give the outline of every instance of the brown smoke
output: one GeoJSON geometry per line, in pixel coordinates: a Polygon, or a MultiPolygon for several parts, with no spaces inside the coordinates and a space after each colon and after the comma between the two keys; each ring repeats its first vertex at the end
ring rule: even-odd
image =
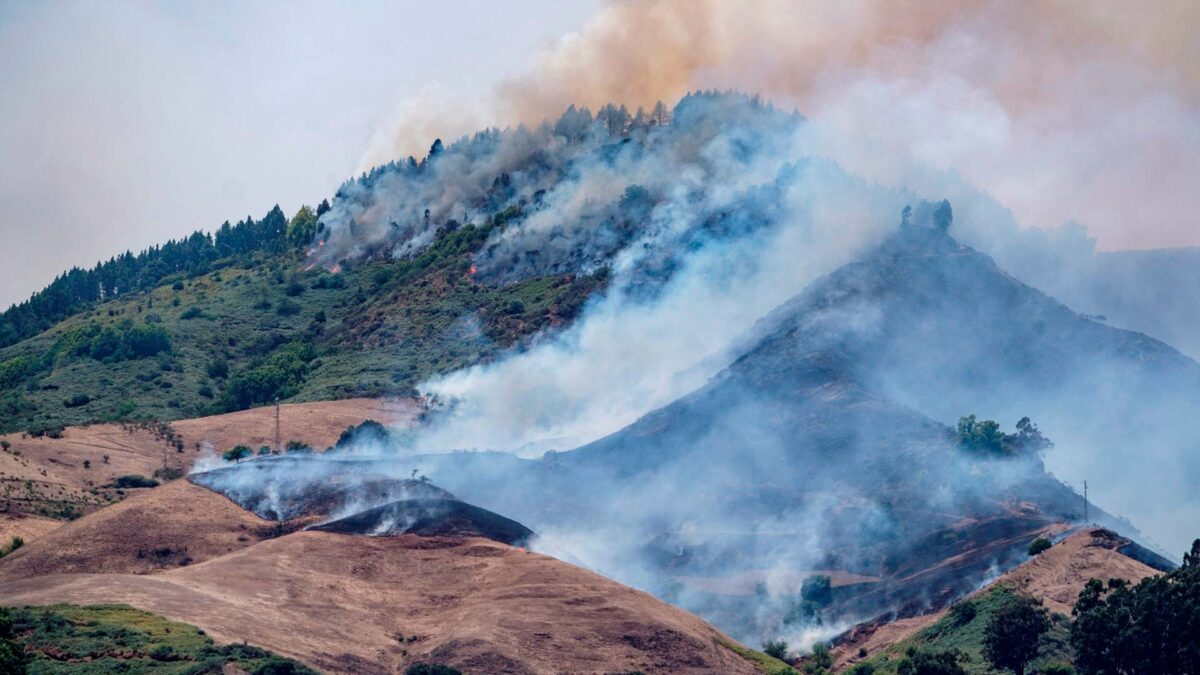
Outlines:
{"type": "MultiPolygon", "coordinates": [[[[1200,229],[1193,226],[1200,204],[1191,184],[1200,178],[1200,65],[1200,2],[1131,3],[1066,0],[1029,3],[933,0],[867,0],[841,4],[810,0],[651,0],[611,2],[583,27],[546,50],[525,75],[500,83],[484,106],[488,124],[538,123],[572,104],[593,107],[609,102],[648,107],[659,99],[671,104],[689,89],[734,88],[761,94],[849,137],[870,139],[872,151],[895,152],[940,169],[954,169],[1010,206],[1024,225],[1054,226],[1073,218],[1086,224],[1105,248],[1200,244],[1200,229]]],[[[412,105],[367,154],[366,163],[423,152],[432,128],[449,137],[473,130],[448,124],[444,105],[412,105]]],[[[884,183],[905,184],[913,180],[890,163],[873,161],[840,145],[828,151],[852,169],[884,183]]]]}

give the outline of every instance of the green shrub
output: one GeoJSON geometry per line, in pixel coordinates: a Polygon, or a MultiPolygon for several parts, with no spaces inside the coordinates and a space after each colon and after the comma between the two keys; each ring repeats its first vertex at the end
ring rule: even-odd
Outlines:
{"type": "Polygon", "coordinates": [[[352,425],[342,432],[335,444],[335,448],[342,448],[358,443],[366,442],[371,443],[387,444],[390,439],[390,433],[384,425],[374,420],[368,419],[358,425],[352,425]]]}
{"type": "Polygon", "coordinates": [[[278,657],[273,657],[268,660],[260,664],[251,671],[251,675],[304,675],[312,671],[296,662],[278,657]]]}
{"type": "Polygon", "coordinates": [[[771,657],[782,660],[786,659],[788,652],[788,646],[787,642],[781,639],[769,639],[763,643],[763,652],[771,657]]]}
{"type": "Polygon", "coordinates": [[[61,423],[45,421],[33,424],[27,430],[28,435],[34,438],[47,437],[55,439],[62,438],[65,429],[61,423]]]}
{"type": "Polygon", "coordinates": [[[900,663],[897,669],[897,675],[967,675],[966,671],[960,663],[963,659],[963,655],[958,651],[953,649],[939,652],[923,651],[912,649],[900,663]]]}
{"type": "Polygon", "coordinates": [[[974,620],[977,614],[977,608],[976,603],[970,600],[963,600],[950,607],[949,616],[956,627],[964,626],[974,620]]]}
{"type": "MultiPolygon", "coordinates": [[[[0,549],[0,558],[6,556],[23,547],[25,541],[19,536],[13,536],[8,545],[0,549]]],[[[4,673],[1,669],[0,673],[4,673]]]]}
{"type": "Polygon", "coordinates": [[[153,660],[158,661],[174,661],[180,659],[180,655],[170,645],[157,645],[148,652],[148,656],[153,660]]]}
{"type": "Polygon", "coordinates": [[[123,489],[134,488],[153,488],[159,485],[159,481],[137,474],[131,474],[129,475],[123,475],[116,478],[113,483],[114,487],[123,489]]]}
{"type": "Polygon", "coordinates": [[[461,671],[452,667],[440,664],[428,664],[420,662],[406,668],[404,675],[462,675],[461,671]]]}
{"type": "Polygon", "coordinates": [[[238,445],[222,454],[225,461],[240,462],[241,459],[252,456],[253,452],[250,447],[243,445],[238,445]]]}
{"type": "Polygon", "coordinates": [[[1033,540],[1028,547],[1028,554],[1031,556],[1036,556],[1052,547],[1052,544],[1048,539],[1040,537],[1033,540]]]}
{"type": "Polygon", "coordinates": [[[63,403],[64,407],[71,408],[80,407],[86,405],[92,401],[87,394],[77,394],[68,399],[64,400],[63,403]]]}
{"type": "Polygon", "coordinates": [[[35,373],[41,367],[37,360],[28,356],[19,356],[0,362],[0,389],[15,387],[27,377],[35,373]]]}
{"type": "Polygon", "coordinates": [[[206,371],[209,378],[216,379],[223,379],[227,377],[229,373],[229,366],[227,360],[222,357],[216,357],[207,364],[206,371]]]}
{"type": "Polygon", "coordinates": [[[300,305],[290,300],[284,299],[279,302],[276,307],[276,312],[281,316],[293,316],[297,314],[301,311],[300,305]]]}
{"type": "Polygon", "coordinates": [[[832,654],[828,646],[822,642],[817,642],[813,647],[812,653],[805,659],[804,668],[804,672],[809,675],[827,675],[829,674],[834,662],[832,654]]]}
{"type": "Polygon", "coordinates": [[[801,589],[801,600],[811,602],[821,607],[826,607],[833,601],[831,578],[826,575],[815,575],[804,579],[801,589]]]}

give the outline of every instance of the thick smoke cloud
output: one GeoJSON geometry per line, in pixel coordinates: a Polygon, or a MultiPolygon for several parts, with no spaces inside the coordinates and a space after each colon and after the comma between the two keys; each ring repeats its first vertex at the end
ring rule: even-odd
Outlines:
{"type": "MultiPolygon", "coordinates": [[[[886,156],[910,157],[939,169],[954,170],[1013,210],[1022,226],[1054,227],[1070,220],[1085,223],[1104,249],[1200,244],[1193,221],[1200,205],[1189,184],[1200,171],[1200,44],[1193,37],[1200,20],[1200,7],[1191,2],[1167,2],[1139,5],[1077,1],[1030,5],[998,2],[863,2],[848,5],[801,0],[760,0],[756,2],[661,0],[650,2],[612,2],[583,27],[548,49],[526,74],[503,82],[486,100],[484,117],[494,124],[536,123],[573,104],[595,107],[608,102],[648,106],[661,98],[669,104],[691,89],[715,87],[755,91],[781,104],[794,104],[811,119],[856,139],[874,139],[874,147],[831,145],[827,150],[848,169],[890,185],[913,180],[886,156]]],[[[470,132],[447,123],[479,104],[463,102],[448,105],[414,105],[379,136],[364,158],[363,168],[427,148],[433,128],[444,137],[470,132]]]]}
{"type": "MultiPolygon", "coordinates": [[[[1151,13],[1123,16],[1069,3],[1033,11],[996,4],[827,5],[763,2],[754,12],[741,3],[613,3],[582,31],[553,48],[531,74],[498,87],[483,117],[531,126],[482,133],[438,149],[422,162],[398,162],[342,186],[316,256],[327,265],[367,255],[415,256],[444,230],[510,212],[475,258],[477,280],[496,284],[540,274],[609,274],[609,286],[573,325],[500,360],[446,376],[421,387],[442,403],[413,443],[421,469],[462,497],[528,523],[542,535],[536,546],[660,594],[724,625],[777,634],[795,596],[786,570],[815,570],[876,546],[892,553],[899,521],[906,546],[940,527],[995,515],[996,498],[1045,497],[1054,518],[1072,519],[1077,498],[1041,473],[1041,463],[983,467],[953,455],[943,424],[971,411],[1007,422],[1033,414],[1060,446],[1046,460],[1061,477],[1077,482],[1097,455],[1120,450],[1103,474],[1137,476],[1137,484],[1107,486],[1107,502],[1173,544],[1196,507],[1185,492],[1195,465],[1170,418],[1175,409],[1084,428],[1088,421],[1129,403],[1130,393],[1092,387],[1108,366],[1128,367],[1119,357],[1081,367],[1078,380],[1040,372],[994,372],[987,392],[970,387],[974,361],[996,355],[995,345],[971,330],[946,344],[872,338],[890,318],[880,303],[838,304],[804,315],[806,340],[829,332],[832,379],[769,395],[749,384],[773,372],[765,365],[703,406],[705,386],[717,387],[749,346],[778,328],[767,313],[893,231],[903,205],[946,196],[955,204],[955,237],[997,258],[1002,268],[1071,302],[1087,299],[1102,247],[1184,242],[1191,196],[1173,177],[1195,175],[1195,81],[1186,60],[1195,47],[1169,37],[1195,10],[1161,6],[1151,13]],[[650,104],[702,85],[739,86],[800,106],[811,123],[732,97],[692,96],[667,119],[611,126],[567,105],[650,104]],[[702,412],[682,419],[713,426],[680,442],[632,448],[603,462],[607,438],[576,452],[541,455],[594,441],[679,398],[702,412]],[[762,583],[761,598],[724,603],[663,571],[679,557],[714,577],[736,573],[762,583]],[[1139,503],[1158,466],[1173,472],[1156,506],[1139,503]],[[837,363],[847,345],[873,345],[883,364],[860,358],[837,363]],[[1065,384],[1072,396],[1027,397],[1043,380],[1065,384]],[[900,411],[857,390],[848,374],[858,381],[908,407],[900,411]],[[1133,471],[1138,440],[1156,448],[1153,462],[1133,471]],[[944,351],[958,349],[961,367],[948,374],[936,370],[944,351]],[[540,462],[494,453],[445,453],[463,449],[504,449],[540,462]],[[586,509],[574,522],[553,514],[586,509]],[[1131,127],[1110,134],[1114,119],[1131,127]],[[1071,218],[1088,223],[1051,228],[1071,218]]],[[[367,156],[372,165],[403,148],[422,157],[433,128],[444,137],[467,130],[438,126],[436,107],[415,106],[367,156]]],[[[1051,312],[1063,330],[1093,334],[1097,327],[1064,310],[1051,312]]],[[[803,365],[802,353],[779,358],[779,371],[803,365]]],[[[966,304],[985,315],[1002,294],[966,304]]],[[[921,316],[933,303],[916,300],[900,309],[921,316]]],[[[822,634],[806,630],[789,636],[803,644],[822,634]]],[[[670,422],[655,412],[639,428],[670,422]]],[[[1191,380],[1171,383],[1184,394],[1191,380]]]]}
{"type": "Polygon", "coordinates": [[[530,453],[569,448],[619,429],[640,415],[697,388],[732,359],[729,351],[757,320],[819,276],[832,270],[893,225],[912,194],[871,184],[812,154],[813,138],[800,116],[778,112],[744,95],[692,95],[669,113],[673,119],[609,133],[607,119],[577,120],[570,111],[553,128],[483,133],[434,153],[423,162],[389,165],[345,186],[322,221],[326,229],[315,255],[326,263],[374,252],[397,256],[416,255],[446,228],[452,215],[473,223],[516,211],[511,221],[495,229],[473,262],[477,281],[501,283],[543,274],[606,273],[610,291],[594,301],[583,318],[567,330],[501,362],[472,368],[424,385],[425,392],[457,405],[420,441],[419,450],[498,449],[530,453]]]}

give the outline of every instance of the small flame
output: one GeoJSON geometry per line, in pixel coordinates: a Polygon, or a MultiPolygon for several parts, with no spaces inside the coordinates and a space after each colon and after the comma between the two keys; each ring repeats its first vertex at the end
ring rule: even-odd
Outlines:
{"type": "Polygon", "coordinates": [[[340,273],[341,269],[342,269],[340,264],[335,264],[329,268],[329,272],[333,273],[335,274],[340,273]]]}
{"type": "Polygon", "coordinates": [[[477,268],[475,265],[471,265],[469,268],[467,275],[468,277],[472,276],[477,273],[477,268]]]}

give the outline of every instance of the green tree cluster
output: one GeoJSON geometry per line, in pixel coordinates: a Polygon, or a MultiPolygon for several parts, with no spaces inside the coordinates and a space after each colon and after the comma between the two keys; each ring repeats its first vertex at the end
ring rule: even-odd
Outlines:
{"type": "Polygon", "coordinates": [[[994,668],[1011,670],[1015,675],[1024,675],[1027,664],[1037,657],[1041,640],[1050,628],[1048,613],[1041,605],[1041,601],[1027,596],[1017,595],[993,614],[985,627],[983,641],[983,655],[994,668]]]}
{"type": "Polygon", "coordinates": [[[159,325],[135,325],[130,321],[124,321],[116,326],[101,326],[95,323],[69,331],[59,338],[52,349],[53,354],[91,358],[99,361],[114,362],[146,358],[172,351],[170,334],[159,325]]]}
{"type": "Polygon", "coordinates": [[[1031,542],[1028,548],[1028,554],[1031,556],[1036,556],[1051,548],[1052,544],[1049,540],[1043,537],[1038,537],[1031,542]]]}
{"type": "Polygon", "coordinates": [[[1081,593],[1073,609],[1075,621],[1071,631],[1071,643],[1075,650],[1075,666],[1080,675],[1103,675],[1133,673],[1153,673],[1157,675],[1196,675],[1200,670],[1200,538],[1194,542],[1181,567],[1166,574],[1149,577],[1133,586],[1113,579],[1107,585],[1096,579],[1090,581],[1081,593]]]}
{"type": "Polygon", "coordinates": [[[762,649],[764,653],[776,659],[786,660],[788,652],[788,645],[786,641],[781,639],[768,639],[763,644],[762,649]]]}
{"type": "Polygon", "coordinates": [[[220,258],[243,257],[260,252],[281,254],[288,248],[289,222],[277,204],[263,219],[257,221],[249,217],[235,225],[225,222],[213,235],[198,231],[185,238],[150,247],[138,254],[127,252],[100,263],[88,270],[76,267],[57,277],[44,289],[34,294],[29,300],[15,305],[0,313],[0,349],[45,330],[68,316],[106,300],[157,287],[167,277],[174,275],[193,277],[209,273],[220,258]]]}
{"type": "Polygon", "coordinates": [[[310,362],[317,356],[312,343],[297,341],[278,350],[232,377],[222,397],[222,407],[227,411],[241,410],[256,405],[266,404],[295,395],[308,371],[310,362]]]}
{"type": "Polygon", "coordinates": [[[957,434],[960,447],[974,454],[995,457],[1012,457],[1037,455],[1054,446],[1051,440],[1045,437],[1029,417],[1024,417],[1016,423],[1016,433],[1008,434],[1002,431],[999,424],[993,420],[979,420],[972,414],[959,419],[957,426],[957,434]]]}
{"type": "Polygon", "coordinates": [[[0,607],[0,673],[7,675],[24,675],[27,671],[28,660],[23,646],[15,641],[11,613],[7,608],[0,607]]]}

